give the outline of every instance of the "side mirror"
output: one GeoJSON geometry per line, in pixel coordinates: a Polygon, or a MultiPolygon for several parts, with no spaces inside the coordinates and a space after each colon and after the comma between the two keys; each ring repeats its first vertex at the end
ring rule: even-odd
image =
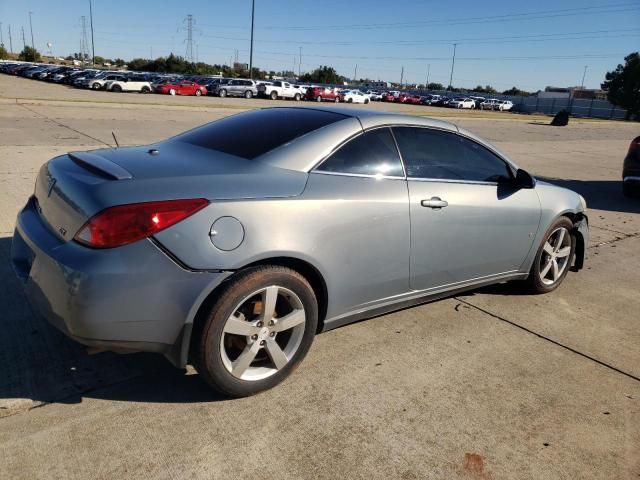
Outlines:
{"type": "Polygon", "coordinates": [[[523,188],[531,189],[535,187],[536,181],[529,173],[522,169],[517,169],[515,181],[518,187],[523,188]]]}

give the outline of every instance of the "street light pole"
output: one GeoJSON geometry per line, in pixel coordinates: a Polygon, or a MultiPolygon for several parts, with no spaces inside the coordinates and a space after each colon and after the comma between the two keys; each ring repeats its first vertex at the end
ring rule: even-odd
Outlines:
{"type": "Polygon", "coordinates": [[[430,73],[430,64],[428,64],[427,76],[426,80],[425,89],[428,89],[430,73]]]}
{"type": "Polygon", "coordinates": [[[91,31],[92,51],[92,66],[95,66],[95,56],[94,35],[93,23],[92,10],[92,2],[93,1],[89,0],[90,14],[90,25],[91,31]]]}
{"type": "Polygon", "coordinates": [[[585,65],[581,83],[581,86],[584,90],[584,84],[586,73],[588,66],[589,65],[585,65]]]}
{"type": "Polygon", "coordinates": [[[34,38],[32,24],[32,11],[29,11],[29,19],[31,36],[32,44],[32,49],[34,49],[35,51],[34,38]]]}
{"type": "Polygon", "coordinates": [[[452,81],[454,69],[455,61],[455,57],[457,45],[457,43],[455,43],[453,44],[454,48],[453,53],[451,70],[449,86],[449,90],[453,89],[452,88],[452,81]]]}
{"type": "Polygon", "coordinates": [[[252,5],[251,24],[251,28],[250,51],[250,58],[249,67],[250,79],[253,79],[253,48],[254,28],[254,24],[255,4],[255,0],[252,0],[252,5]]]}

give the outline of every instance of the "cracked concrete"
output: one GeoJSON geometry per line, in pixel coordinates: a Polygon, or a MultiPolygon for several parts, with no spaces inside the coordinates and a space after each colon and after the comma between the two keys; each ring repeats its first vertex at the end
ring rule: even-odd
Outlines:
{"type": "MultiPolygon", "coordinates": [[[[622,479],[640,477],[640,331],[638,327],[640,272],[640,202],[622,198],[619,169],[630,140],[637,135],[637,124],[573,121],[564,129],[529,124],[529,118],[505,115],[485,118],[470,116],[456,122],[491,140],[530,172],[580,192],[588,200],[591,229],[589,256],[584,271],[569,274],[562,287],[547,296],[525,296],[507,283],[350,325],[318,336],[307,359],[287,383],[254,398],[227,401],[208,391],[193,370],[175,370],[161,357],[140,354],[123,356],[106,353],[91,356],[31,313],[9,264],[10,239],[16,214],[32,191],[36,171],[47,159],[66,151],[96,148],[112,143],[112,130],[123,144],[148,143],[242,109],[275,104],[267,101],[236,99],[193,99],[85,92],[0,75],[0,93],[23,97],[22,104],[0,103],[0,334],[0,478],[280,478],[404,478],[622,479]],[[98,98],[112,103],[104,105],[93,103],[98,98]]],[[[400,105],[392,108],[415,113],[417,107],[400,105]]],[[[438,109],[424,109],[425,114],[438,114],[438,109]]]]}

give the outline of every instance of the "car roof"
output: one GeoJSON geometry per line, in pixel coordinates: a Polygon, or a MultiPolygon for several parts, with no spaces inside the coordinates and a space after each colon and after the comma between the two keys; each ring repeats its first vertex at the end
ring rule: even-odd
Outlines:
{"type": "Polygon", "coordinates": [[[355,135],[367,129],[391,125],[400,125],[430,127],[455,132],[460,131],[455,125],[445,121],[414,115],[408,115],[364,109],[359,109],[340,107],[325,107],[321,106],[305,107],[273,107],[271,108],[302,109],[309,109],[340,114],[346,118],[308,133],[288,143],[274,149],[257,158],[259,160],[281,168],[307,172],[328,155],[339,145],[355,135]]]}

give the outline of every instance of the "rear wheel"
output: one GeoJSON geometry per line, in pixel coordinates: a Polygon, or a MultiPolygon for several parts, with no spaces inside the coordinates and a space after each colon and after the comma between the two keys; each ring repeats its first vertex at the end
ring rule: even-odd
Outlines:
{"type": "Polygon", "coordinates": [[[122,88],[121,86],[116,84],[117,85],[113,85],[111,89],[112,92],[122,92],[122,88]]]}
{"type": "Polygon", "coordinates": [[[272,91],[270,95],[270,98],[273,100],[277,100],[278,96],[278,95],[276,91],[272,91]]]}
{"type": "Polygon", "coordinates": [[[528,289],[533,293],[547,293],[556,289],[565,278],[570,268],[573,258],[576,244],[574,235],[572,234],[573,226],[572,222],[566,217],[561,217],[552,224],[545,234],[544,240],[537,253],[527,281],[528,289]]]}
{"type": "Polygon", "coordinates": [[[251,99],[253,95],[252,92],[253,91],[247,90],[244,95],[245,98],[247,99],[251,99]]]}
{"type": "Polygon", "coordinates": [[[300,101],[301,99],[301,94],[297,93],[294,96],[294,100],[296,101],[300,101]]]}
{"type": "Polygon", "coordinates": [[[194,93],[196,97],[197,96],[201,96],[202,95],[202,91],[200,89],[196,89],[194,93]]]}
{"type": "Polygon", "coordinates": [[[101,88],[101,84],[97,82],[94,82],[91,86],[92,89],[95,90],[100,90],[101,88]]]}
{"type": "Polygon", "coordinates": [[[140,91],[140,93],[147,94],[151,92],[150,88],[147,86],[143,86],[140,91]]]}
{"type": "Polygon", "coordinates": [[[224,89],[223,89],[219,91],[219,96],[223,98],[227,96],[227,91],[224,89]]]}
{"type": "Polygon", "coordinates": [[[305,278],[297,272],[281,266],[262,266],[249,269],[237,275],[219,296],[195,341],[195,366],[204,381],[223,394],[233,397],[249,396],[272,387],[283,381],[300,363],[308,351],[314,338],[318,320],[316,299],[313,290],[305,278]]]}
{"type": "Polygon", "coordinates": [[[173,96],[175,96],[177,92],[176,91],[176,90],[172,88],[172,89],[169,90],[169,94],[173,96]]]}
{"type": "Polygon", "coordinates": [[[340,101],[340,99],[337,95],[334,100],[335,103],[339,103],[340,101]]]}
{"type": "Polygon", "coordinates": [[[322,95],[321,97],[320,95],[316,97],[316,101],[318,102],[322,102],[322,95]]]}

